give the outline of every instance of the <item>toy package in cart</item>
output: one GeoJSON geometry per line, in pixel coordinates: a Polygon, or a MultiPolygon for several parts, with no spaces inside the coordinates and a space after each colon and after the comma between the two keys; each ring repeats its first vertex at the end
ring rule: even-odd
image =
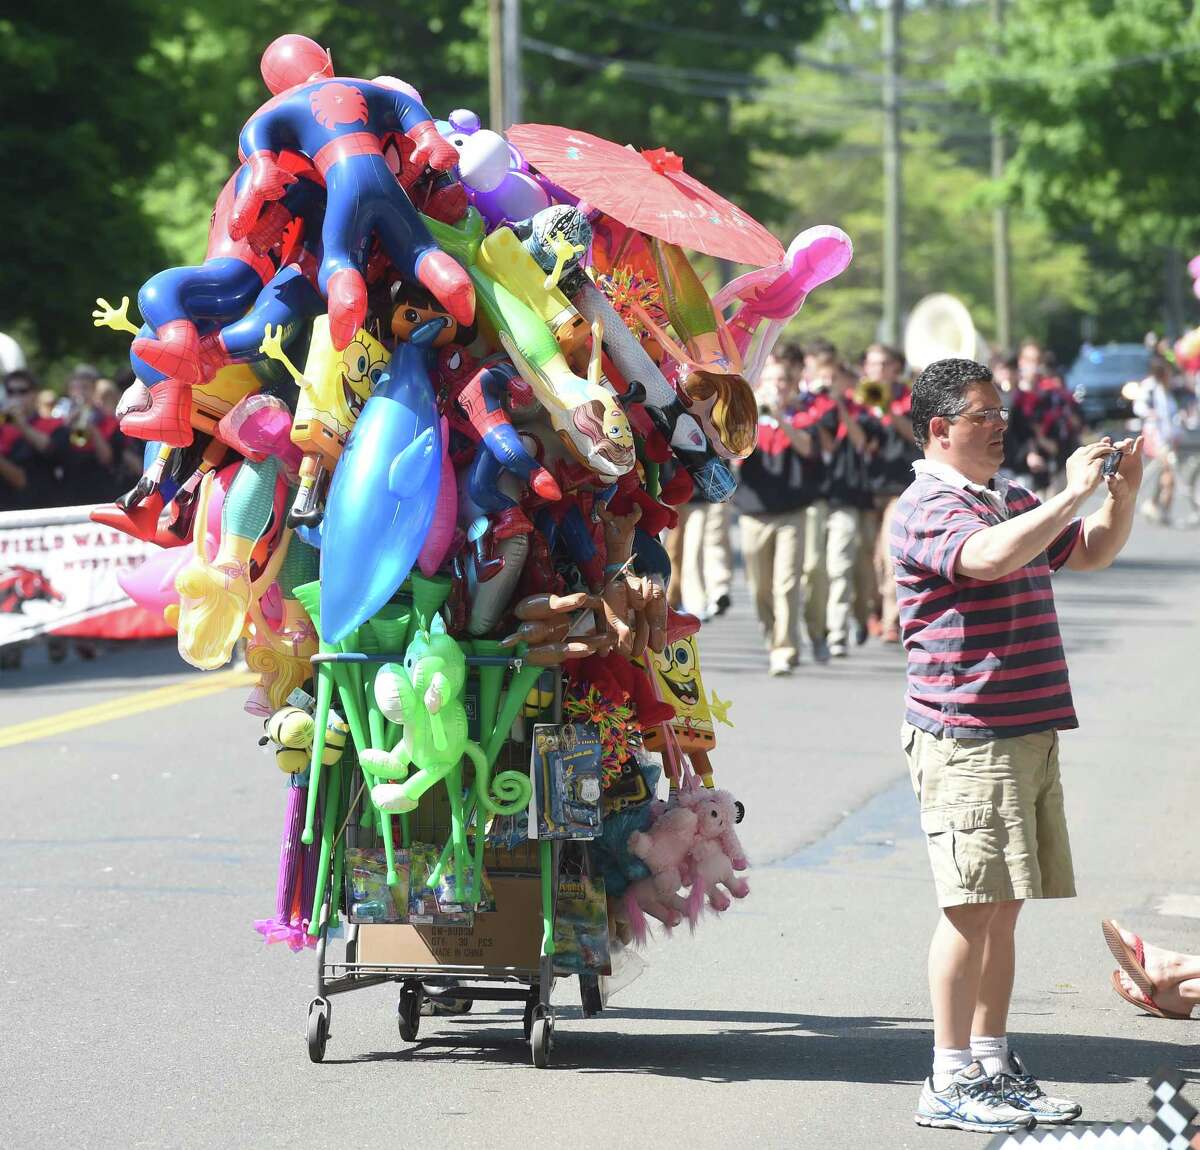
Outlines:
{"type": "Polygon", "coordinates": [[[140,318],[98,299],[95,324],[126,334],[135,378],[118,411],[123,435],[147,442],[144,474],[121,499],[93,510],[94,520],[160,547],[120,579],[129,596],[176,628],[180,657],[201,670],[226,666],[240,642],[256,682],[244,708],[264,721],[265,762],[282,771],[283,829],[274,911],[253,925],[266,942],[317,952],[317,992],[308,1009],[308,1055],[323,1059],[335,995],[388,982],[399,986],[399,1037],[414,1040],[427,1001],[439,1012],[516,1001],[535,1065],[548,1063],[555,1020],[550,996],[556,977],[577,977],[585,1015],[602,1009],[598,981],[615,951],[725,911],[749,892],[734,795],[717,785],[717,730],[729,708],[700,677],[700,619],[668,605],[674,572],[664,543],[689,501],[728,501],[759,432],[754,385],[777,339],[810,292],[844,271],[853,249],[839,228],[812,227],[784,246],[750,216],[687,174],[685,160],[664,146],[640,151],[569,126],[518,123],[497,134],[471,110],[427,107],[417,78],[339,76],[327,49],[303,35],[282,35],[263,51],[263,89],[237,140],[238,167],[216,188],[206,251],[121,292],[139,300],[140,318]],[[710,295],[696,256],[741,264],[742,273],[710,295]]]}

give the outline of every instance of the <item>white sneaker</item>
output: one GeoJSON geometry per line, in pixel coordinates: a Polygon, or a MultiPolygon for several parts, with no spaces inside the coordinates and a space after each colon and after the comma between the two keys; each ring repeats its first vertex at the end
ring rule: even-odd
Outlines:
{"type": "Polygon", "coordinates": [[[769,672],[772,677],[778,677],[789,676],[792,671],[791,657],[786,651],[770,651],[769,660],[769,672]]]}
{"type": "Polygon", "coordinates": [[[843,658],[848,657],[848,644],[843,641],[836,641],[829,643],[828,648],[829,655],[835,658],[843,658]]]}
{"type": "Polygon", "coordinates": [[[1069,1123],[1080,1117],[1082,1110],[1081,1105],[1071,1100],[1046,1095],[1033,1075],[1029,1073],[1016,1054],[1009,1051],[1009,1071],[994,1076],[992,1080],[998,1094],[1005,1102],[1034,1116],[1039,1125],[1069,1123]]]}
{"type": "Polygon", "coordinates": [[[986,1076],[980,1063],[975,1060],[965,1069],[955,1074],[950,1084],[943,1090],[935,1090],[930,1078],[924,1082],[914,1119],[917,1124],[925,1127],[952,1128],[980,1132],[999,1133],[1031,1128],[1036,1122],[1036,1116],[1027,1109],[1018,1108],[1003,1099],[994,1087],[994,1080],[986,1076]]]}

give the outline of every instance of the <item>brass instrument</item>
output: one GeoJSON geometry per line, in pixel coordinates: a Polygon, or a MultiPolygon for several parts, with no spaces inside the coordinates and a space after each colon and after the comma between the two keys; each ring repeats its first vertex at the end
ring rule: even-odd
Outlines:
{"type": "Polygon", "coordinates": [[[856,390],[855,397],[857,403],[862,406],[870,408],[886,408],[890,402],[890,397],[887,386],[879,381],[873,381],[864,378],[860,380],[856,390]]]}

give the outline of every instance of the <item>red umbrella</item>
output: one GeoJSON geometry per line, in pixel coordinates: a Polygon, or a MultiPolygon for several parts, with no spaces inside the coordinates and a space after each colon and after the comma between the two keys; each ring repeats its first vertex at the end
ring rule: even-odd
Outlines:
{"type": "Polygon", "coordinates": [[[527,161],[568,192],[629,226],[676,245],[739,263],[762,266],[781,262],[786,256],[778,240],[749,215],[686,173],[681,158],[665,148],[639,151],[589,134],[555,125],[521,124],[507,129],[507,138],[523,153],[527,161]]]}

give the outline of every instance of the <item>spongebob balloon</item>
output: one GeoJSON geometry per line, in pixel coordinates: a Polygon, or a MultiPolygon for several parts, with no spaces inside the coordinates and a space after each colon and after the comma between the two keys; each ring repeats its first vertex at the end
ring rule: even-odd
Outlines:
{"type": "MultiPolygon", "coordinates": [[[[688,635],[667,643],[661,653],[647,651],[646,656],[662,698],[675,708],[676,716],[670,725],[681,751],[687,754],[706,787],[713,787],[712,768],[707,755],[716,745],[714,720],[732,726],[727,716],[728,704],[715,695],[706,696],[695,635],[688,635]]],[[[651,728],[645,735],[646,750],[660,750],[665,740],[661,728],[651,728]]]]}
{"type": "Polygon", "coordinates": [[[299,488],[287,517],[288,526],[318,526],[322,517],[321,498],[327,477],[335,467],[352,427],[391,355],[384,345],[361,328],[342,352],[334,350],[327,315],[315,319],[304,374],[298,371],[282,349],[282,329],[267,329],[260,350],[266,356],[281,362],[301,389],[291,434],[292,441],[304,452],[299,488]]]}

